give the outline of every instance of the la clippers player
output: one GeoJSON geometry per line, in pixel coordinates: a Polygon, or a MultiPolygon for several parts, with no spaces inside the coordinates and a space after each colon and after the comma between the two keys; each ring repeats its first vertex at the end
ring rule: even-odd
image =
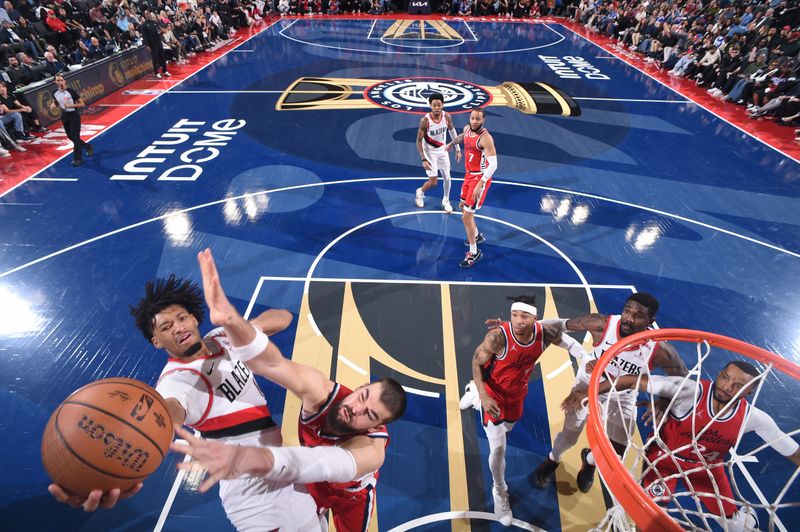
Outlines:
{"type": "Polygon", "coordinates": [[[522,415],[530,377],[536,363],[543,352],[554,340],[559,340],[561,336],[554,326],[545,326],[536,321],[537,313],[534,296],[517,296],[511,306],[511,321],[501,323],[487,333],[482,343],[476,350],[472,362],[473,378],[460,402],[461,409],[480,406],[483,427],[489,443],[489,466],[494,482],[492,490],[496,513],[504,525],[510,525],[512,518],[505,475],[506,434],[511,431],[522,415]]]}
{"type": "Polygon", "coordinates": [[[494,174],[497,168],[497,157],[493,137],[484,127],[485,121],[485,111],[481,107],[471,111],[469,125],[465,127],[463,132],[446,146],[448,150],[463,141],[466,173],[462,187],[459,206],[462,212],[462,221],[465,228],[467,239],[465,243],[470,248],[465,257],[458,265],[463,268],[469,268],[482,258],[482,252],[478,249],[477,244],[484,242],[485,238],[483,234],[479,233],[475,220],[475,212],[480,209],[484,202],[494,174]]]}
{"type": "MultiPolygon", "coordinates": [[[[752,527],[754,523],[752,516],[737,510],[737,506],[731,502],[736,500],[725,469],[725,458],[745,432],[755,431],[762,440],[796,465],[800,467],[800,445],[780,429],[768,413],[748,404],[746,397],[753,393],[759,372],[751,363],[736,360],[729,363],[721,370],[714,381],[704,380],[697,382],[683,378],[646,375],[640,377],[638,390],[674,400],[667,420],[659,431],[660,443],[648,447],[642,486],[656,502],[664,504],[669,502],[679,479],[683,482],[686,488],[696,493],[708,511],[728,520],[735,530],[752,527]],[[720,497],[715,496],[715,485],[720,497]]],[[[614,384],[617,391],[636,387],[637,376],[623,376],[614,384]]],[[[610,389],[610,383],[604,381],[600,388],[601,392],[610,389]]]]}
{"type": "MultiPolygon", "coordinates": [[[[322,482],[307,485],[308,490],[316,502],[321,514],[332,508],[334,520],[337,530],[348,531],[364,531],[368,530],[375,504],[375,490],[379,473],[376,469],[367,473],[361,477],[352,481],[340,483],[322,482]]],[[[385,448],[389,443],[389,436],[384,424],[355,432],[350,432],[344,435],[333,433],[328,425],[328,419],[346,396],[352,395],[353,391],[342,385],[336,383],[327,400],[315,413],[308,415],[301,413],[299,420],[299,437],[301,445],[309,447],[328,446],[338,446],[356,436],[361,436],[382,441],[385,448]]]]}

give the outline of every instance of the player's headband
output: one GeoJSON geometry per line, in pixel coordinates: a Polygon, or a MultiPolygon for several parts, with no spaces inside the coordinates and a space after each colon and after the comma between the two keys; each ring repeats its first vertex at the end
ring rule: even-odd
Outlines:
{"type": "Polygon", "coordinates": [[[537,315],[537,311],[536,307],[522,302],[514,302],[511,306],[511,311],[517,310],[518,311],[526,312],[530,314],[535,316],[537,315]]]}

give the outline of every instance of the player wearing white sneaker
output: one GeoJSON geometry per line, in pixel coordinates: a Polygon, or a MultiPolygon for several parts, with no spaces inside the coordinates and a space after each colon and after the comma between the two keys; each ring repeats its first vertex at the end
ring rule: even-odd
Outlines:
{"type": "Polygon", "coordinates": [[[494,512],[504,526],[509,526],[513,518],[508,497],[508,487],[505,481],[505,461],[507,434],[522,416],[524,401],[528,391],[528,380],[538,358],[551,343],[561,341],[561,335],[555,326],[544,326],[536,321],[537,311],[534,306],[535,298],[531,296],[512,297],[511,321],[495,323],[475,352],[472,363],[473,381],[468,385],[460,403],[462,410],[472,406],[480,409],[483,427],[489,444],[489,467],[493,480],[494,512]]]}
{"type": "Polygon", "coordinates": [[[445,146],[446,151],[464,141],[465,167],[466,172],[460,196],[459,208],[462,212],[462,221],[464,225],[469,249],[465,257],[458,265],[462,268],[469,268],[482,258],[482,252],[477,248],[478,240],[485,239],[478,229],[475,220],[475,212],[480,209],[484,202],[494,174],[497,168],[497,156],[493,138],[484,127],[485,119],[485,112],[483,108],[476,108],[471,111],[469,125],[465,127],[463,132],[445,146]]]}
{"type": "MultiPolygon", "coordinates": [[[[543,324],[554,326],[560,332],[590,332],[594,341],[594,350],[580,364],[572,390],[562,405],[565,410],[563,429],[555,436],[552,450],[535,471],[536,484],[541,489],[545,488],[552,480],[563,454],[577,443],[578,439],[586,424],[588,411],[581,402],[588,388],[589,375],[593,360],[599,359],[608,348],[622,338],[648,329],[653,323],[659,307],[658,300],[649,293],[639,292],[629,296],[620,315],[591,314],[577,318],[545,320],[543,324]]],[[[609,375],[641,375],[660,367],[666,374],[674,376],[684,376],[689,372],[674,347],[665,342],[649,342],[619,354],[615,364],[606,368],[609,375]]],[[[636,395],[629,391],[606,393],[602,398],[604,404],[607,400],[609,410],[607,430],[612,444],[619,455],[623,456],[630,438],[629,428],[636,415],[636,395]]],[[[582,468],[577,479],[579,490],[588,492],[593,482],[595,461],[591,452],[583,452],[582,457],[582,468]]]]}
{"type": "MultiPolygon", "coordinates": [[[[441,171],[444,182],[444,191],[441,205],[444,211],[448,214],[452,213],[452,207],[449,200],[451,186],[450,165],[449,155],[444,148],[448,131],[452,139],[457,136],[450,113],[443,111],[444,101],[442,94],[433,93],[428,98],[431,111],[422,117],[418,130],[416,144],[424,168],[428,177],[428,181],[415,191],[415,203],[418,208],[423,208],[425,192],[436,186],[438,182],[438,175],[441,171]]],[[[457,147],[456,154],[456,162],[461,160],[461,150],[457,147]]]]}

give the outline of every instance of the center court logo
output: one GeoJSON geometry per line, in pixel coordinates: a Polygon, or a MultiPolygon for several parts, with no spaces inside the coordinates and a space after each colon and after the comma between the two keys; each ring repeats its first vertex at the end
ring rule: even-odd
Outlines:
{"type": "Polygon", "coordinates": [[[444,99],[444,109],[452,113],[464,113],[489,104],[493,98],[489,90],[481,86],[463,81],[443,78],[399,78],[379,82],[366,88],[363,92],[365,99],[380,107],[396,111],[412,113],[424,113],[429,111],[428,99],[431,94],[436,93],[442,94],[444,99]]]}
{"type": "Polygon", "coordinates": [[[443,95],[445,110],[455,114],[468,112],[476,108],[487,106],[509,107],[526,114],[559,114],[563,116],[579,116],[581,111],[579,106],[570,96],[559,89],[543,82],[518,82],[506,81],[496,86],[486,87],[465,81],[445,78],[410,77],[385,80],[374,79],[319,77],[303,77],[294,81],[283,93],[276,103],[276,111],[322,110],[347,110],[381,108],[401,113],[423,114],[429,111],[428,97],[435,91],[443,95]]]}

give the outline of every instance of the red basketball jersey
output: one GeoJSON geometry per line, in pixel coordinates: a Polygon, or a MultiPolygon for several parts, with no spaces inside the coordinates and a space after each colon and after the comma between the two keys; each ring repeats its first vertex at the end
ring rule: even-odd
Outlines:
{"type": "Polygon", "coordinates": [[[701,390],[694,408],[679,418],[671,415],[661,431],[661,438],[669,449],[674,451],[675,457],[692,462],[700,462],[699,452],[708,463],[720,463],[736,443],[748,412],[748,404],[744,398],[739,398],[736,404],[724,415],[712,422],[712,410],[713,382],[704,380],[700,382],[701,390]],[[692,445],[692,441],[696,441],[696,448],[692,445]]]}
{"type": "Polygon", "coordinates": [[[465,168],[468,173],[475,174],[481,174],[484,170],[486,166],[482,150],[478,147],[478,143],[481,137],[488,132],[484,127],[479,132],[475,133],[471,129],[464,135],[465,168]]]}
{"type": "Polygon", "coordinates": [[[537,361],[544,349],[543,331],[540,322],[534,322],[534,336],[528,344],[521,344],[514,336],[509,322],[503,322],[500,328],[505,337],[505,347],[502,353],[497,353],[484,369],[484,378],[486,385],[493,391],[502,396],[510,399],[523,397],[527,394],[530,375],[537,361]]]}
{"type": "MultiPolygon", "coordinates": [[[[305,417],[300,413],[298,434],[301,445],[309,447],[324,446],[338,446],[343,442],[355,436],[362,435],[373,438],[382,438],[386,440],[385,445],[389,445],[389,437],[385,424],[366,431],[342,436],[325,433],[326,415],[330,408],[334,407],[343,399],[353,392],[350,389],[337,383],[323,406],[313,415],[305,417]]],[[[320,502],[336,492],[352,492],[376,483],[378,476],[378,470],[354,481],[343,483],[333,483],[323,482],[306,485],[310,494],[321,507],[326,506],[320,502]]]]}

